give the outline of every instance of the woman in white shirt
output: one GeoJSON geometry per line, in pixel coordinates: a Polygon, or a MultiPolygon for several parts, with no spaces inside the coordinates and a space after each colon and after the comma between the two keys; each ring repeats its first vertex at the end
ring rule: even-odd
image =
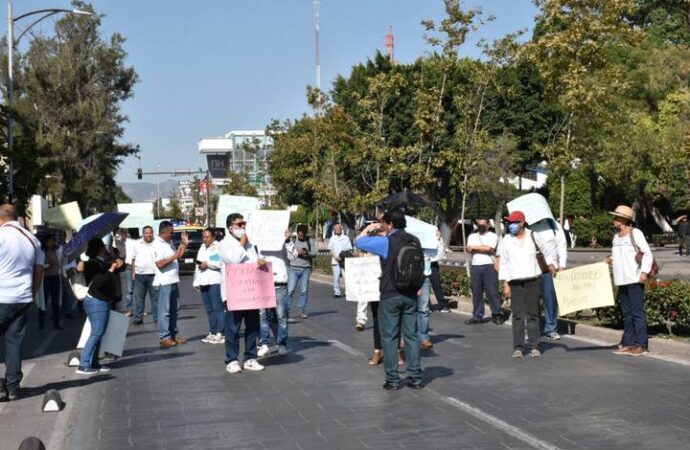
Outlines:
{"type": "Polygon", "coordinates": [[[624,321],[624,330],[621,348],[613,353],[620,355],[626,355],[639,356],[647,353],[647,324],[644,306],[644,285],[652,268],[653,258],[650,248],[642,232],[634,226],[635,213],[633,209],[627,206],[620,205],[611,213],[614,217],[613,224],[617,231],[612,241],[612,253],[607,261],[612,264],[614,283],[619,289],[620,306],[624,321]],[[641,252],[641,258],[636,257],[641,252]]]}
{"type": "Polygon", "coordinates": [[[225,320],[224,307],[221,296],[221,262],[219,250],[219,244],[215,239],[215,234],[213,228],[206,228],[202,234],[202,244],[199,249],[196,259],[195,285],[200,288],[202,299],[209,320],[210,332],[201,342],[212,344],[219,344],[224,343],[224,326],[225,320]]]}

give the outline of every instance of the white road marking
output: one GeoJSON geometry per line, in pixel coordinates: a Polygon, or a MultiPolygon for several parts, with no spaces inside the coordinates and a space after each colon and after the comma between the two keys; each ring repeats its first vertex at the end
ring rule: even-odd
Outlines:
{"type": "Polygon", "coordinates": [[[337,340],[328,340],[327,342],[331,343],[332,344],[338,348],[354,356],[364,356],[364,354],[356,349],[345,344],[337,340]]]}

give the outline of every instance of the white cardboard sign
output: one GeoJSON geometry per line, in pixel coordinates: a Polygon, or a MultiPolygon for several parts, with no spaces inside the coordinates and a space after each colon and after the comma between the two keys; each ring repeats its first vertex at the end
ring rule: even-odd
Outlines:
{"type": "Polygon", "coordinates": [[[548,219],[555,220],[547,201],[543,196],[537,193],[529,193],[521,196],[507,203],[507,205],[509,212],[517,211],[521,211],[525,214],[526,222],[531,225],[544,219],[548,219]]]}
{"type": "Polygon", "coordinates": [[[289,227],[290,213],[288,210],[255,210],[248,213],[246,217],[247,223],[247,234],[252,244],[256,245],[260,251],[278,251],[282,249],[285,242],[285,230],[289,227]]]}
{"type": "Polygon", "coordinates": [[[345,258],[345,277],[346,300],[356,302],[372,302],[380,300],[380,285],[381,267],[379,257],[373,256],[368,256],[364,257],[355,257],[345,258]]]}
{"type": "MultiPolygon", "coordinates": [[[[129,319],[125,315],[111,310],[110,313],[106,330],[101,340],[100,350],[102,354],[106,352],[118,356],[122,356],[129,323],[129,319]]],[[[83,349],[91,332],[91,327],[89,319],[87,317],[77,347],[83,349]]],[[[95,357],[100,356],[95,354],[95,357]]]]}

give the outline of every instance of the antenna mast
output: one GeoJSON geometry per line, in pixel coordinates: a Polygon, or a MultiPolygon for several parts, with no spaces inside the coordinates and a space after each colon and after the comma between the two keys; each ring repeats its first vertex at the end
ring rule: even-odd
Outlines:
{"type": "Polygon", "coordinates": [[[316,88],[321,90],[321,74],[320,51],[320,0],[314,0],[314,19],[315,41],[315,50],[316,72],[316,88]]]}

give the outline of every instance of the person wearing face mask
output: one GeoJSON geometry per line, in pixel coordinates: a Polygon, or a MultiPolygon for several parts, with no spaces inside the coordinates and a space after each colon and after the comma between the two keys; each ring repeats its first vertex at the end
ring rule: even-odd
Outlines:
{"type": "Polygon", "coordinates": [[[624,323],[624,331],[621,346],[614,354],[623,355],[640,356],[648,353],[647,323],[644,305],[644,284],[652,270],[653,262],[653,255],[642,231],[634,227],[635,214],[633,209],[624,205],[620,205],[610,214],[614,216],[613,225],[617,232],[613,238],[612,247],[612,254],[605,260],[612,265],[614,284],[619,288],[620,306],[624,323]]]}
{"type": "Polygon", "coordinates": [[[471,268],[470,272],[473,308],[473,313],[471,318],[464,322],[468,325],[480,324],[484,322],[485,305],[483,295],[486,293],[492,315],[492,322],[497,325],[502,325],[504,321],[498,289],[498,274],[494,266],[495,254],[498,243],[498,236],[489,230],[489,222],[487,218],[481,217],[476,220],[477,231],[469,235],[467,242],[467,252],[471,254],[471,268]]]}
{"type": "Polygon", "coordinates": [[[223,330],[224,332],[224,307],[221,294],[221,261],[219,251],[219,244],[215,239],[215,234],[213,228],[206,228],[202,233],[202,244],[199,249],[196,258],[196,271],[195,276],[201,293],[202,301],[208,317],[209,325],[209,334],[201,340],[203,343],[214,344],[219,344],[224,343],[223,330]]]}
{"type": "MultiPolygon", "coordinates": [[[[225,331],[226,370],[232,374],[241,372],[242,370],[255,371],[262,371],[265,367],[257,362],[257,341],[260,336],[260,309],[232,311],[228,309],[226,289],[226,276],[221,277],[221,293],[223,301],[226,305],[225,312],[225,331]],[[245,331],[245,349],[242,366],[239,362],[239,336],[242,323],[244,321],[245,331]]],[[[238,213],[227,215],[226,224],[228,231],[219,248],[221,260],[221,274],[225,274],[225,266],[231,264],[257,264],[259,269],[266,265],[265,259],[260,255],[259,251],[250,241],[245,230],[246,223],[242,215],[238,213]]]]}
{"type": "MultiPolygon", "coordinates": [[[[525,228],[526,219],[524,213],[520,211],[513,211],[507,218],[509,234],[501,242],[498,249],[499,265],[499,279],[504,282],[504,294],[506,298],[510,298],[513,311],[512,327],[513,331],[513,358],[522,358],[526,350],[531,357],[538,357],[542,355],[538,348],[540,332],[539,327],[539,318],[540,280],[542,273],[538,259],[540,255],[540,249],[543,244],[531,231],[525,228]],[[528,347],[525,349],[525,329],[528,336],[528,347]]],[[[550,271],[553,275],[556,271],[553,251],[542,255],[550,271]]]]}

